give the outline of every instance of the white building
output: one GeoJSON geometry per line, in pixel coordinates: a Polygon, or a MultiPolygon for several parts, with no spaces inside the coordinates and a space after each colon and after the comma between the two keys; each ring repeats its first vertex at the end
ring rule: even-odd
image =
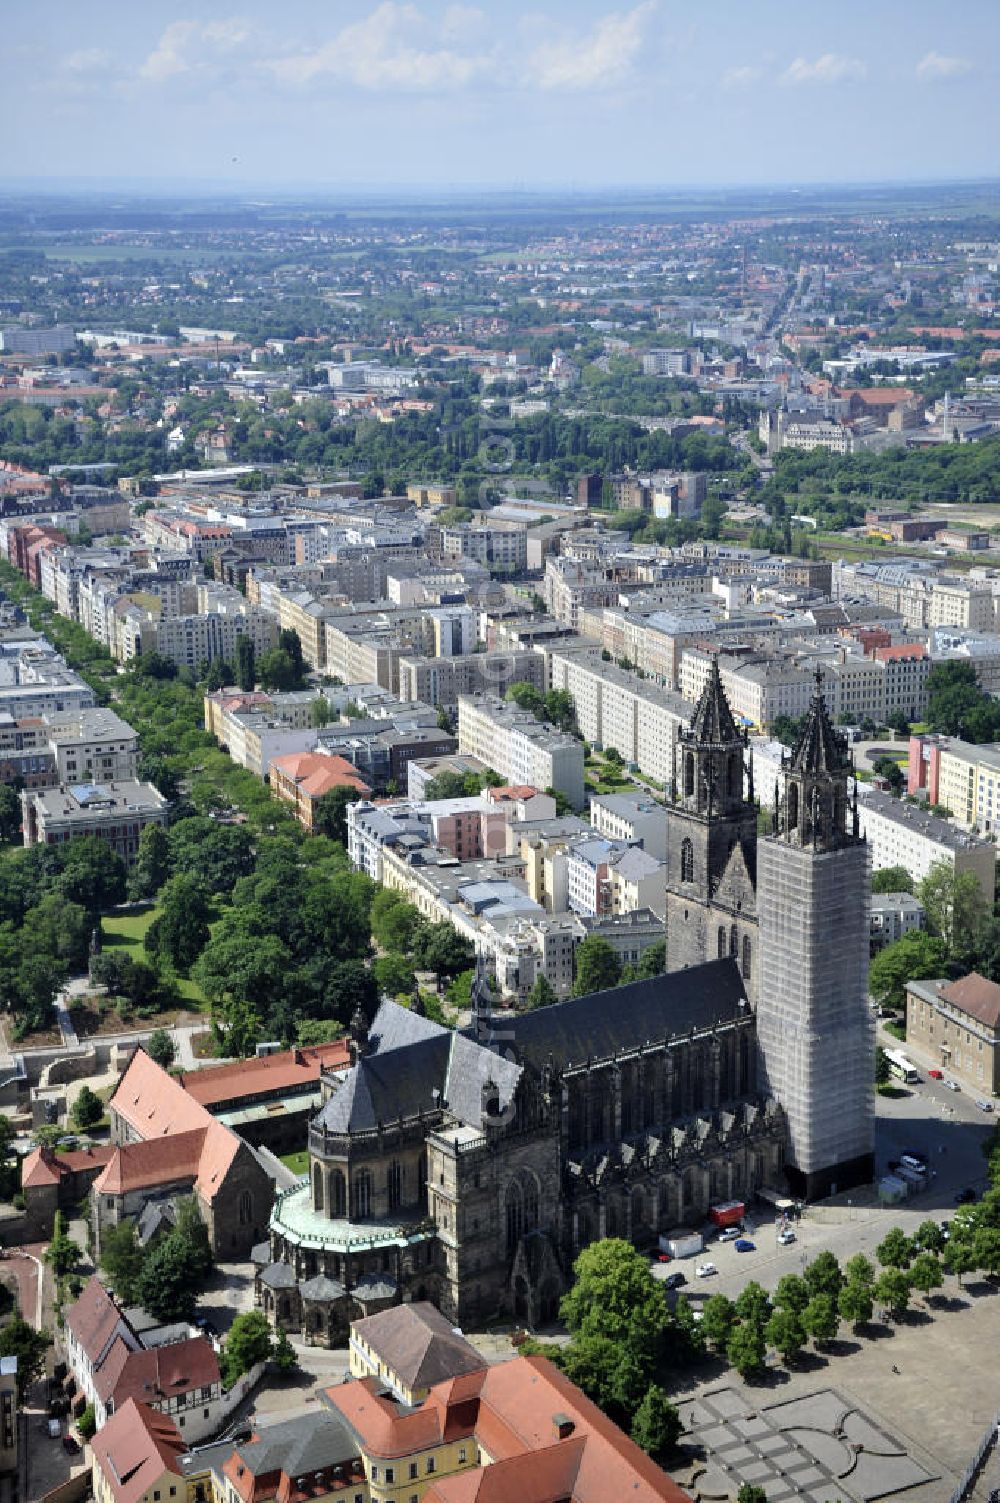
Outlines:
{"type": "Polygon", "coordinates": [[[944,861],[958,873],[970,871],[977,877],[990,910],[993,906],[995,887],[996,848],[993,844],[957,828],[948,821],[932,815],[920,806],[894,799],[888,794],[862,785],[859,791],[859,826],[869,845],[873,870],[900,865],[910,873],[915,883],[920,882],[936,862],[944,861]]]}

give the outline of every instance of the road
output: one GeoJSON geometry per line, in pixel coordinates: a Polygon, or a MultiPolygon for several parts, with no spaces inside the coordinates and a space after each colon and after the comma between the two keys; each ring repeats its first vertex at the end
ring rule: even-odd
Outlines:
{"type": "Polygon", "coordinates": [[[738,1254],[732,1243],[712,1242],[703,1256],[668,1265],[654,1265],[659,1278],[678,1268],[688,1280],[683,1292],[696,1305],[718,1291],[734,1298],[751,1278],[771,1290],[785,1273],[801,1273],[803,1266],[823,1250],[833,1251],[841,1262],[860,1251],[875,1261],[875,1248],[893,1225],[911,1235],[925,1219],[943,1220],[954,1214],[956,1193],[970,1186],[981,1192],[988,1182],[982,1147],[996,1118],[980,1111],[965,1092],[951,1093],[942,1083],[928,1079],[917,1085],[902,1088],[899,1098],[877,1097],[876,1154],[878,1176],[887,1172],[889,1163],[910,1147],[925,1155],[932,1175],[927,1189],[898,1206],[881,1207],[871,1186],[805,1209],[801,1221],[793,1224],[797,1240],[789,1246],[779,1246],[774,1215],[751,1215],[755,1252],[738,1254]],[[703,1280],[695,1277],[695,1266],[704,1260],[717,1264],[719,1274],[703,1280]]]}

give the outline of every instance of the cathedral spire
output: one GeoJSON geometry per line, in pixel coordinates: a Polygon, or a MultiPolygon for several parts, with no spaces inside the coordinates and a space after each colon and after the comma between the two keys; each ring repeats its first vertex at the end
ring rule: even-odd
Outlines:
{"type": "Polygon", "coordinates": [[[721,681],[717,656],[713,655],[708,679],[697,705],[691,723],[691,735],[696,744],[717,746],[728,745],[745,739],[737,727],[721,681]]]}
{"type": "Polygon", "coordinates": [[[795,771],[810,774],[839,774],[850,770],[850,760],[846,738],[834,728],[830,720],[823,691],[822,671],[817,667],[815,674],[815,688],[810,705],[790,759],[790,768],[795,771]]]}

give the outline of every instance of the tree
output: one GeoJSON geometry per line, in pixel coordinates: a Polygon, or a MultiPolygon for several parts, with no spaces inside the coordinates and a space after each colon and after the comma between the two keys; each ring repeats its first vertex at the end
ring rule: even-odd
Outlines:
{"type": "Polygon", "coordinates": [[[973,1242],[973,1251],[976,1267],[989,1276],[994,1277],[1000,1273],[1000,1227],[981,1225],[975,1231],[973,1242]]]}
{"type": "Polygon", "coordinates": [[[632,1421],[631,1438],[656,1461],[662,1461],[671,1455],[683,1430],[683,1426],[677,1409],[671,1402],[666,1392],[657,1385],[650,1385],[632,1421]]]}
{"type": "Polygon", "coordinates": [[[206,1230],[193,1200],[182,1201],[176,1226],[145,1256],[137,1288],[141,1304],[158,1320],[164,1322],[189,1320],[193,1314],[199,1291],[211,1268],[211,1254],[206,1230]]]}
{"type": "Polygon", "coordinates": [[[900,1009],[905,1006],[906,986],[909,981],[944,975],[947,965],[947,950],[942,940],[923,931],[913,930],[879,952],[871,962],[869,969],[869,991],[880,1005],[900,1009]]]}
{"type": "Polygon", "coordinates": [[[0,841],[9,843],[20,839],[22,814],[20,798],[16,790],[8,784],[0,785],[0,841]]]}
{"type": "Polygon", "coordinates": [[[922,1253],[926,1252],[934,1254],[939,1253],[944,1245],[944,1236],[939,1223],[932,1219],[927,1219],[919,1225],[914,1236],[914,1243],[922,1253]]]}
{"type": "Polygon", "coordinates": [[[69,1237],[65,1230],[61,1212],[56,1212],[54,1220],[53,1235],[44,1255],[46,1261],[58,1278],[74,1270],[82,1253],[78,1244],[69,1237]]]}
{"type": "Polygon", "coordinates": [[[262,688],[269,692],[287,692],[297,689],[300,685],[292,659],[287,652],[280,648],[274,648],[261,655],[257,665],[257,675],[262,688]]]}
{"type": "Polygon", "coordinates": [[[651,979],[656,976],[662,974],[665,968],[665,942],[661,941],[648,946],[642,953],[639,960],[637,969],[638,979],[651,979]]]}
{"type": "Polygon", "coordinates": [[[737,1495],[737,1503],[768,1503],[766,1491],[761,1485],[750,1483],[745,1483],[740,1486],[737,1495]]]}
{"type": "Polygon", "coordinates": [[[88,1403],[76,1422],[77,1431],[84,1442],[90,1441],[96,1432],[97,1424],[95,1411],[93,1403],[88,1403]]]}
{"type": "Polygon", "coordinates": [[[103,1102],[87,1084],[83,1084],[72,1109],[72,1123],[79,1131],[85,1131],[99,1123],[105,1114],[105,1107],[103,1102]]]}
{"type": "Polygon", "coordinates": [[[554,800],[556,809],[556,816],[561,818],[573,813],[573,805],[570,799],[563,791],[549,784],[543,791],[546,795],[554,800]]]}
{"type": "Polygon", "coordinates": [[[476,972],[474,968],[469,968],[459,973],[449,984],[446,995],[449,1005],[457,1011],[467,1010],[471,1004],[471,991],[476,972]]]}
{"type": "Polygon", "coordinates": [[[653,1277],[646,1259],[624,1240],[609,1238],[591,1244],[579,1254],[573,1265],[574,1284],[561,1301],[561,1317],[574,1335],[599,1336],[649,1356],[658,1352],[668,1324],[668,1312],[661,1285],[653,1277]]]}
{"type": "Polygon", "coordinates": [[[330,720],[330,705],[324,694],[317,694],[310,704],[310,725],[318,729],[327,725],[330,720]]]}
{"type": "Polygon", "coordinates": [[[106,842],[96,837],[88,836],[71,840],[65,850],[63,869],[57,881],[58,889],[66,899],[83,907],[95,920],[100,913],[124,901],[126,894],[126,869],[124,861],[106,842]]]}
{"type": "Polygon", "coordinates": [[[180,975],[187,975],[208,943],[210,936],[209,922],[212,914],[212,905],[206,886],[195,876],[182,871],[171,878],[162,889],[159,912],[147,930],[144,939],[146,953],[166,962],[180,975]]]}
{"type": "Polygon", "coordinates": [[[718,1352],[725,1351],[730,1336],[737,1320],[735,1308],[731,1300],[722,1294],[717,1294],[710,1297],[704,1305],[701,1326],[702,1333],[707,1343],[718,1352]]]}
{"type": "Polygon", "coordinates": [[[878,869],[872,873],[872,894],[899,893],[913,893],[914,885],[912,876],[907,868],[900,866],[893,866],[878,869]]]}
{"type": "Polygon", "coordinates": [[[752,1321],[739,1321],[730,1334],[726,1347],[726,1354],[729,1361],[742,1378],[752,1378],[761,1372],[765,1365],[766,1347],[763,1327],[752,1321]]]}
{"type": "Polygon", "coordinates": [[[136,1235],[134,1224],[127,1220],[116,1226],[112,1226],[102,1231],[100,1265],[121,1303],[127,1306],[137,1303],[139,1296],[139,1282],[143,1267],[144,1255],[136,1235]]]}
{"type": "Polygon", "coordinates": [[[171,1036],[166,1030],[159,1028],[152,1033],[145,1046],[147,1053],[153,1061],[165,1070],[169,1070],[176,1056],[176,1050],[174,1042],[171,1036]]]}
{"type": "Polygon", "coordinates": [[[794,1274],[787,1274],[780,1279],[774,1291],[773,1302],[776,1307],[789,1310],[799,1315],[809,1302],[810,1292],[804,1279],[794,1274]]]}
{"type": "Polygon", "coordinates": [[[806,1334],[798,1313],[793,1308],[777,1308],[772,1313],[765,1327],[765,1340],[778,1351],[783,1361],[787,1364],[798,1355],[805,1343],[806,1334]]]}
{"type": "Polygon", "coordinates": [[[440,978],[451,978],[475,963],[475,952],[470,942],[446,921],[434,923],[421,923],[414,938],[414,958],[419,968],[433,971],[440,978]]]}
{"type": "Polygon", "coordinates": [[[954,866],[944,860],[933,863],[918,888],[918,895],[925,908],[929,932],[941,940],[949,957],[959,959],[973,955],[979,935],[987,916],[987,903],[978,879],[973,872],[956,872],[954,866]]]}
{"type": "Polygon", "coordinates": [[[411,954],[419,927],[423,922],[418,910],[397,891],[382,887],[378,889],[371,903],[370,916],[370,931],[375,942],[384,950],[405,955],[411,954]]]}
{"type": "Polygon", "coordinates": [[[873,1311],[871,1288],[868,1284],[849,1279],[841,1291],[838,1301],[838,1310],[841,1317],[856,1329],[870,1322],[873,1311]]]}
{"type": "Polygon", "coordinates": [[[551,1005],[558,1000],[557,995],[543,972],[539,973],[528,995],[528,1007],[533,1010],[551,1005]]]}
{"type": "Polygon", "coordinates": [[[278,649],[286,653],[291,661],[296,682],[294,687],[300,687],[304,681],[306,670],[300,636],[294,628],[284,628],[279,631],[278,642],[278,649]]]}
{"type": "Polygon", "coordinates": [[[835,1304],[844,1281],[844,1277],[836,1257],[830,1250],[824,1250],[803,1270],[803,1278],[811,1298],[825,1293],[835,1304]]]}
{"type": "Polygon", "coordinates": [[[876,1276],[876,1270],[870,1260],[862,1254],[858,1253],[851,1257],[844,1266],[844,1274],[847,1281],[859,1284],[870,1289],[874,1284],[876,1276]]]}
{"type": "Polygon", "coordinates": [[[224,1386],[230,1389],[242,1374],[249,1372],[256,1364],[267,1361],[274,1349],[269,1323],[264,1313],[258,1309],[236,1316],[226,1338],[221,1357],[220,1366],[224,1386]]]}
{"type": "Polygon", "coordinates": [[[802,1326],[818,1347],[835,1338],[839,1325],[838,1302],[828,1293],[817,1293],[811,1299],[801,1315],[802,1326]]]}
{"type": "Polygon", "coordinates": [[[348,838],[347,825],[347,811],[350,805],[358,802],[364,798],[364,794],[352,785],[344,784],[332,789],[316,800],[313,810],[313,828],[314,832],[328,837],[346,847],[348,838]]]}
{"type": "Polygon", "coordinates": [[[952,660],[934,664],[927,677],[928,700],[927,720],[933,730],[980,744],[995,740],[1000,732],[1000,713],[995,701],[980,688],[973,663],[952,660]]]}
{"type": "Polygon", "coordinates": [[[47,1350],[52,1341],[51,1335],[44,1329],[37,1331],[20,1316],[15,1316],[0,1329],[0,1356],[15,1356],[17,1360],[16,1384],[19,1404],[23,1405],[31,1387],[42,1374],[47,1350]]]}
{"type": "Polygon", "coordinates": [[[413,989],[415,974],[412,963],[402,955],[393,953],[378,957],[375,961],[372,968],[380,990],[392,997],[404,994],[409,995],[413,989]]]}
{"type": "Polygon", "coordinates": [[[298,1365],[298,1356],[283,1326],[279,1326],[276,1339],[274,1343],[271,1359],[278,1373],[284,1376],[293,1371],[298,1365]]]}
{"type": "Polygon", "coordinates": [[[608,941],[598,935],[588,935],[578,946],[576,952],[576,977],[573,989],[574,996],[582,996],[614,987],[618,983],[621,973],[621,963],[617,954],[608,941]]]}
{"type": "Polygon", "coordinates": [[[909,1266],[913,1256],[913,1243],[900,1228],[894,1226],[876,1248],[876,1256],[883,1269],[904,1269],[909,1266]]]}
{"type": "Polygon", "coordinates": [[[509,702],[515,703],[519,708],[528,710],[538,718],[543,719],[545,715],[545,700],[542,692],[532,684],[523,681],[519,681],[509,685],[504,698],[509,702]]]}
{"type": "Polygon", "coordinates": [[[738,1318],[743,1321],[750,1321],[762,1328],[767,1324],[772,1308],[770,1297],[758,1282],[750,1280],[735,1301],[735,1311],[738,1318]]]}
{"type": "Polygon", "coordinates": [[[939,1261],[931,1251],[921,1251],[915,1258],[909,1270],[909,1280],[912,1287],[927,1296],[936,1288],[940,1288],[943,1283],[943,1277],[939,1261]]]}
{"type": "Polygon", "coordinates": [[[887,1053],[883,1046],[877,1044],[875,1052],[875,1070],[874,1075],[876,1088],[890,1084],[891,1072],[887,1053]]]}
{"type": "Polygon", "coordinates": [[[953,1235],[944,1248],[942,1259],[946,1270],[955,1277],[961,1288],[963,1276],[970,1273],[978,1266],[973,1240],[953,1235]]]}
{"type": "Polygon", "coordinates": [[[253,641],[247,635],[240,633],[236,639],[236,677],[239,688],[245,692],[253,692],[256,682],[256,653],[253,641]]]}
{"type": "Polygon", "coordinates": [[[910,1296],[910,1283],[906,1272],[897,1267],[886,1267],[877,1279],[872,1292],[874,1301],[881,1306],[891,1318],[898,1318],[907,1308],[910,1296]]]}
{"type": "Polygon", "coordinates": [[[653,1364],[629,1346],[612,1340],[606,1336],[580,1333],[563,1352],[562,1365],[567,1377],[604,1411],[623,1420],[629,1415],[635,1413],[650,1382],[653,1364]]]}
{"type": "Polygon", "coordinates": [[[128,879],[128,893],[131,898],[140,900],[154,898],[168,879],[170,872],[170,848],[167,833],[158,823],[145,826],[140,836],[138,853],[128,879]]]}

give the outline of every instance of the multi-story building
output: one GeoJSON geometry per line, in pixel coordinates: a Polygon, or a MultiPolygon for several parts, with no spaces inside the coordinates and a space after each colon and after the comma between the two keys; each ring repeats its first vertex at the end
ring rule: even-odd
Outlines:
{"type": "Polygon", "coordinates": [[[668,817],[667,810],[648,796],[636,791],[616,794],[592,795],[590,799],[590,818],[594,829],[610,839],[629,845],[639,845],[658,861],[666,860],[668,817]]]}
{"type": "Polygon", "coordinates": [[[954,820],[964,828],[988,835],[1000,822],[1000,747],[966,742],[958,738],[933,735],[911,736],[909,747],[907,792],[912,795],[924,793],[930,804],[946,808],[954,820]]]}
{"type": "Polygon", "coordinates": [[[123,780],[104,784],[84,782],[45,789],[25,790],[22,795],[23,837],[25,846],[59,844],[79,837],[90,836],[104,840],[129,866],[136,859],[142,830],[151,824],[167,825],[170,805],[151,783],[123,780]]]}
{"type": "Polygon", "coordinates": [[[983,581],[941,579],[934,582],[931,588],[927,625],[932,628],[951,627],[980,632],[994,630],[994,601],[990,583],[983,581]]]}
{"type": "Polygon", "coordinates": [[[516,522],[494,521],[438,524],[429,530],[428,541],[431,551],[443,559],[470,558],[501,574],[523,571],[527,563],[527,531],[524,525],[516,522]]]}
{"type": "Polygon", "coordinates": [[[459,750],[474,755],[512,784],[529,784],[542,790],[553,789],[564,794],[574,807],[580,808],[584,802],[583,743],[574,737],[538,721],[533,714],[492,695],[459,697],[459,750]]]}
{"type": "Polygon", "coordinates": [[[550,687],[565,690],[571,694],[580,734],[598,748],[615,748],[624,760],[658,782],[668,784],[672,775],[677,732],[690,720],[693,705],[680,696],[603,659],[601,649],[595,644],[552,649],[548,654],[550,687]]]}
{"type": "Polygon", "coordinates": [[[869,845],[872,869],[901,866],[909,871],[915,882],[921,881],[936,862],[946,862],[956,873],[971,872],[976,876],[988,908],[992,911],[995,889],[996,852],[993,844],[961,829],[917,805],[894,799],[891,795],[866,787],[859,803],[859,826],[869,845]]]}
{"type": "Polygon", "coordinates": [[[513,652],[473,652],[462,656],[401,658],[399,662],[399,693],[402,700],[417,700],[450,710],[457,709],[459,696],[490,692],[503,697],[512,683],[528,683],[543,693],[547,687],[546,654],[529,649],[513,652]]]}
{"type": "Polygon", "coordinates": [[[89,707],[73,713],[47,717],[45,735],[52,754],[57,781],[66,783],[87,782],[117,782],[134,780],[138,771],[138,734],[113,711],[105,707],[89,707]]]}
{"type": "Polygon", "coordinates": [[[924,906],[917,897],[907,892],[872,893],[870,908],[870,930],[872,951],[896,942],[906,934],[924,928],[926,916],[924,906]]]}
{"type": "Polygon", "coordinates": [[[1000,1092],[1000,986],[974,972],[956,981],[938,979],[909,981],[906,988],[906,1043],[918,1062],[947,1070],[949,1077],[966,1085],[970,1091],[988,1099],[1000,1092]]]}

